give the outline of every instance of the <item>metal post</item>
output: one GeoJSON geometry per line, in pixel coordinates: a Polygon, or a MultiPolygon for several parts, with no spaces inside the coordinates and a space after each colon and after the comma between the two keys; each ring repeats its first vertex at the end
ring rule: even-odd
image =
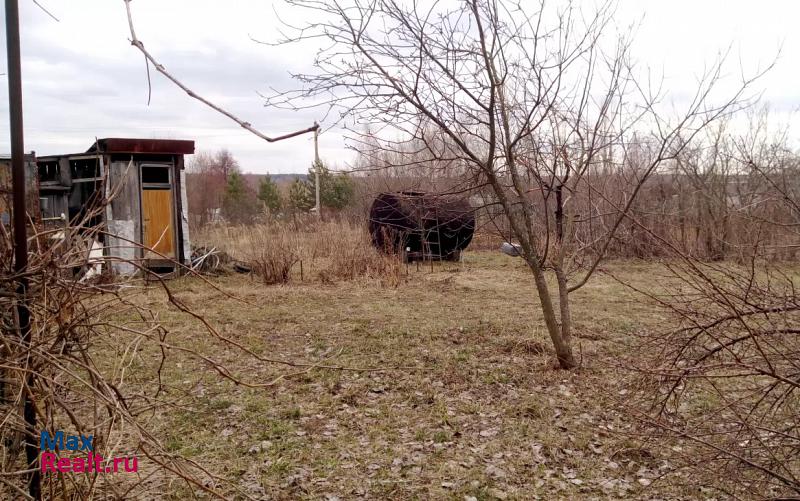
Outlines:
{"type": "Polygon", "coordinates": [[[320,190],[320,180],[319,173],[321,165],[319,157],[318,141],[319,129],[317,122],[315,122],[314,137],[315,163],[314,162],[315,180],[315,207],[317,218],[321,217],[320,190]]]}
{"type": "MultiPolygon", "coordinates": [[[[19,16],[18,0],[5,0],[8,83],[13,201],[14,269],[18,277],[16,291],[19,297],[16,305],[21,339],[26,347],[30,345],[30,313],[27,302],[28,281],[25,275],[28,265],[26,219],[24,145],[23,124],[19,16]]],[[[36,417],[32,399],[34,380],[33,373],[29,371],[26,380],[27,390],[24,395],[24,418],[26,425],[25,445],[27,464],[32,470],[29,479],[28,493],[35,499],[41,499],[40,474],[37,464],[39,452],[36,437],[36,417]]]]}

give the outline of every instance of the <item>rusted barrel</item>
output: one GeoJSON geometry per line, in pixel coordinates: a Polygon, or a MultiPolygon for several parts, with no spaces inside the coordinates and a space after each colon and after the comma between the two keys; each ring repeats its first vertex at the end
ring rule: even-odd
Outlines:
{"type": "Polygon", "coordinates": [[[373,202],[370,212],[369,229],[373,245],[384,252],[402,254],[407,261],[421,260],[457,260],[472,240],[475,227],[475,219],[474,210],[466,199],[453,196],[434,195],[421,192],[405,191],[379,194],[373,202]]]}

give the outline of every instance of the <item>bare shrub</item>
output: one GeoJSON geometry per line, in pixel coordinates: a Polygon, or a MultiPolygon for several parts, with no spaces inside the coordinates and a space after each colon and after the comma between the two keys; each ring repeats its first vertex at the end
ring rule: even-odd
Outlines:
{"type": "Polygon", "coordinates": [[[284,283],[289,283],[291,270],[298,259],[291,251],[284,248],[273,246],[269,250],[263,251],[251,261],[255,273],[260,276],[266,285],[284,283]]]}
{"type": "MultiPolygon", "coordinates": [[[[28,484],[42,482],[42,492],[57,492],[65,497],[86,499],[95,496],[122,497],[145,493],[154,488],[158,491],[161,480],[145,479],[160,470],[159,479],[179,478],[198,489],[212,491],[204,487],[201,478],[212,479],[204,470],[168,452],[151,433],[149,423],[156,409],[165,409],[171,405],[165,395],[160,372],[166,358],[165,345],[168,333],[148,310],[130,301],[126,288],[143,286],[137,281],[104,286],[94,282],[78,280],[73,271],[86,267],[87,255],[82,246],[69,241],[48,239],[51,234],[44,232],[35,237],[28,270],[29,286],[26,296],[31,317],[29,343],[21,337],[19,323],[14,311],[18,301],[15,276],[10,267],[11,260],[3,260],[0,300],[0,317],[3,323],[2,346],[2,400],[0,404],[0,470],[10,475],[0,477],[0,498],[28,498],[28,484]],[[31,469],[39,476],[39,432],[44,431],[54,435],[58,429],[93,436],[93,448],[107,458],[116,456],[139,457],[139,470],[122,480],[95,472],[79,475],[48,474],[34,480],[22,472],[31,469]],[[108,339],[115,343],[114,353],[121,349],[123,354],[114,364],[107,364],[99,353],[108,339]],[[32,401],[36,428],[29,426],[23,418],[22,403],[26,398],[32,401]],[[134,373],[126,372],[125,367],[152,359],[153,354],[161,362],[144,364],[134,373]],[[130,381],[143,379],[149,381],[132,394],[127,387],[130,381]],[[28,465],[22,451],[33,447],[35,462],[28,465]]],[[[6,231],[0,231],[2,254],[10,254],[11,244],[6,231]]],[[[90,238],[98,236],[96,230],[87,232],[90,238]]]]}
{"type": "Polygon", "coordinates": [[[630,361],[650,376],[652,384],[643,404],[643,415],[650,432],[661,440],[684,442],[687,452],[672,458],[677,466],[692,468],[694,482],[738,498],[800,496],[800,346],[800,300],[795,287],[796,271],[753,261],[750,266],[709,263],[689,259],[668,265],[670,280],[669,295],[651,297],[671,312],[679,326],[665,335],[661,333],[647,338],[650,345],[659,347],[647,361],[630,361]]]}
{"type": "Polygon", "coordinates": [[[399,284],[402,275],[401,262],[397,257],[377,252],[372,246],[367,234],[360,234],[357,240],[342,239],[342,234],[338,232],[331,234],[332,239],[339,239],[337,250],[329,256],[326,269],[320,271],[320,276],[327,279],[352,280],[358,277],[364,277],[385,279],[387,284],[394,286],[399,284]]]}
{"type": "Polygon", "coordinates": [[[299,252],[299,243],[293,234],[288,232],[278,231],[269,231],[265,228],[251,227],[239,236],[241,240],[237,241],[237,246],[241,246],[243,253],[243,259],[252,266],[254,272],[267,284],[289,283],[292,267],[300,261],[299,252]]]}
{"type": "Polygon", "coordinates": [[[68,499],[154,499],[169,491],[183,498],[201,494],[224,499],[235,486],[198,463],[179,455],[162,442],[156,431],[172,411],[189,409],[197,403],[186,386],[194,382],[177,383],[168,379],[173,357],[209,370],[197,372],[250,387],[265,387],[274,383],[251,382],[234,367],[228,367],[216,357],[233,353],[262,362],[296,365],[292,362],[265,358],[224,336],[180,300],[160,277],[141,267],[139,261],[128,261],[150,280],[161,287],[171,308],[196,320],[201,326],[189,345],[171,337],[169,331],[138,297],[148,284],[140,278],[118,278],[113,283],[100,277],[82,281],[81,274],[92,264],[84,242],[109,238],[102,228],[88,224],[106,209],[97,201],[80,221],[72,221],[70,231],[37,229],[30,237],[29,263],[25,275],[28,285],[24,300],[30,315],[28,337],[16,309],[22,300],[19,287],[20,275],[12,269],[13,244],[5,225],[0,227],[0,358],[0,499],[28,499],[39,496],[68,499]],[[90,436],[95,457],[102,456],[100,470],[90,468],[79,474],[40,471],[45,464],[44,452],[55,452],[58,458],[79,457],[68,450],[40,451],[40,431],[54,436],[58,430],[66,434],[90,436]],[[125,475],[108,475],[111,458],[125,457],[124,467],[136,465],[136,471],[125,470],[125,475]],[[214,353],[204,352],[214,345],[214,353]]]}
{"type": "MultiPolygon", "coordinates": [[[[713,262],[700,261],[682,238],[665,238],[635,216],[629,222],[659,242],[673,259],[667,262],[668,275],[662,282],[661,292],[641,291],[671,315],[670,332],[645,335],[649,349],[638,350],[626,363],[640,368],[650,385],[637,411],[651,436],[685,444],[687,452],[671,455],[677,467],[690,469],[693,483],[711,488],[735,498],[797,499],[800,494],[800,296],[797,289],[798,269],[795,263],[775,260],[783,247],[796,248],[800,218],[796,180],[790,177],[796,170],[795,155],[788,155],[782,144],[777,148],[769,136],[757,136],[729,141],[731,155],[735,152],[739,166],[730,175],[738,192],[749,202],[729,218],[744,233],[732,242],[723,234],[734,229],[717,227],[700,242],[706,245],[703,256],[713,262]],[[739,256],[738,263],[717,261],[734,250],[739,256]]],[[[704,192],[696,196],[712,200],[720,214],[726,211],[723,205],[740,200],[720,193],[718,182],[699,182],[696,187],[704,192]]],[[[722,220],[704,209],[706,225],[722,220]]],[[[723,193],[732,192],[723,185],[723,193]]]]}

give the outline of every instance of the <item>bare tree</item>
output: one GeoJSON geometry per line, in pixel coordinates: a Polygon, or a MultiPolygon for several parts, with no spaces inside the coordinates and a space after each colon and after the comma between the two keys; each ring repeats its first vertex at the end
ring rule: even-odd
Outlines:
{"type": "Polygon", "coordinates": [[[482,190],[487,203],[501,208],[533,276],[543,316],[561,368],[576,366],[572,348],[573,325],[569,295],[585,285],[596,270],[645,182],[665,161],[674,158],[707,124],[740,108],[751,79],[743,79],[735,92],[715,103],[711,92],[721,77],[722,59],[700,78],[695,95],[684,104],[684,112],[671,121],[661,115],[663,92],[638,83],[630,57],[630,38],[613,35],[614,2],[606,2],[589,14],[570,2],[554,9],[544,3],[479,0],[425,4],[388,0],[286,0],[291,7],[308,10],[309,22],[278,43],[313,41],[324,48],[317,54],[314,73],[295,75],[304,89],[272,96],[267,104],[295,107],[325,106],[349,123],[369,126],[370,133],[354,131],[350,136],[355,149],[395,153],[411,142],[418,161],[454,163],[464,183],[482,190]],[[613,215],[605,214],[592,200],[602,201],[609,196],[595,185],[598,173],[613,174],[613,215]],[[581,220],[594,227],[589,241],[576,239],[575,222],[581,220]],[[551,271],[555,277],[555,290],[546,278],[551,271]],[[577,200],[589,200],[581,208],[577,200]]]}
{"type": "MultiPolygon", "coordinates": [[[[660,172],[650,178],[629,212],[632,217],[622,223],[617,234],[617,242],[609,248],[610,254],[619,257],[670,257],[675,253],[662,242],[667,241],[685,255],[703,261],[733,260],[740,263],[749,261],[755,253],[761,258],[775,260],[791,259],[797,255],[797,240],[796,209],[789,201],[796,199],[798,158],[790,146],[789,133],[785,128],[768,127],[768,112],[755,109],[750,121],[721,121],[700,135],[660,172]]],[[[585,229],[580,222],[577,230],[585,234],[585,229]]],[[[613,214],[615,210],[613,206],[607,211],[613,214]]]]}
{"type": "Polygon", "coordinates": [[[197,153],[188,165],[187,188],[189,211],[197,223],[202,226],[212,220],[215,211],[221,209],[227,181],[230,173],[240,171],[239,164],[228,150],[222,149],[213,154],[204,152],[197,153]]]}

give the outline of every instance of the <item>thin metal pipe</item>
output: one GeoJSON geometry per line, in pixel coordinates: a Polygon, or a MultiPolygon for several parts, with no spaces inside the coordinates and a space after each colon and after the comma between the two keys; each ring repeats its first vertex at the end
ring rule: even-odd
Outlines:
{"type": "MultiPolygon", "coordinates": [[[[20,335],[25,346],[29,346],[31,341],[30,324],[30,313],[27,302],[28,281],[26,275],[28,264],[27,233],[26,220],[24,138],[22,100],[21,60],[18,0],[5,0],[8,86],[13,200],[14,270],[18,277],[16,290],[18,295],[17,307],[20,335]]],[[[29,477],[28,492],[35,499],[41,499],[40,473],[37,467],[39,450],[36,438],[36,416],[32,398],[34,379],[33,372],[29,370],[26,380],[27,389],[24,396],[24,418],[26,425],[25,449],[27,462],[32,471],[29,477]]]]}
{"type": "Polygon", "coordinates": [[[321,218],[320,189],[320,172],[321,164],[319,156],[318,140],[319,134],[319,127],[316,121],[314,124],[314,144],[315,160],[314,164],[315,182],[315,209],[317,218],[321,218]]]}

